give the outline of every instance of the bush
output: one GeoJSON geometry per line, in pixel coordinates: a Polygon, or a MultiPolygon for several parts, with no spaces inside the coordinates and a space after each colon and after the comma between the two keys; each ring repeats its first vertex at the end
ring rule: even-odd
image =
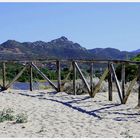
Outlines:
{"type": "MultiPolygon", "coordinates": [[[[87,94],[88,92],[86,87],[85,86],[85,85],[81,79],[77,79],[76,82],[76,94],[78,95],[87,94]]],[[[73,82],[71,81],[72,82],[67,82],[64,84],[63,91],[69,94],[74,94],[73,91],[73,82]]],[[[101,87],[99,91],[100,92],[104,92],[108,91],[108,83],[105,81],[103,81],[101,85],[101,87]]],[[[93,80],[93,84],[92,82],[93,88],[97,85],[98,81],[99,83],[99,78],[98,77],[94,77],[93,80]]],[[[88,84],[90,84],[90,78],[85,79],[87,80],[88,84]]]]}
{"type": "MultiPolygon", "coordinates": [[[[128,82],[134,79],[136,74],[137,74],[138,68],[136,65],[126,65],[125,67],[126,81],[127,82],[128,82]]],[[[122,65],[121,64],[117,66],[116,71],[117,76],[120,81],[121,79],[121,73],[122,65]]]]}
{"type": "Polygon", "coordinates": [[[21,113],[20,115],[19,113],[16,117],[16,123],[27,123],[28,119],[28,118],[27,114],[21,113]]]}
{"type": "Polygon", "coordinates": [[[13,110],[9,108],[7,109],[2,109],[4,110],[0,112],[0,122],[9,121],[13,121],[15,118],[13,114],[12,116],[13,110]]]}
{"type": "Polygon", "coordinates": [[[9,121],[15,121],[15,123],[26,123],[28,118],[26,114],[22,113],[17,115],[18,116],[13,116],[15,115],[11,114],[15,112],[10,108],[6,109],[3,109],[0,113],[0,122],[9,121]]]}

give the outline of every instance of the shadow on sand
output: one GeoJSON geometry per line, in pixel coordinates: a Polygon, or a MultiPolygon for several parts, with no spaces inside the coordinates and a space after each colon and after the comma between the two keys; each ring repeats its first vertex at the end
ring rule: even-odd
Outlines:
{"type": "MultiPolygon", "coordinates": [[[[105,104],[104,107],[90,111],[88,111],[82,108],[75,106],[72,105],[72,103],[76,103],[76,102],[85,100],[90,98],[89,96],[79,99],[66,102],[57,100],[56,99],[52,99],[44,97],[43,97],[45,93],[37,94],[38,95],[33,95],[22,93],[18,93],[21,95],[31,97],[38,97],[38,99],[43,100],[47,100],[59,103],[73,109],[78,111],[82,113],[84,113],[91,116],[95,117],[99,119],[102,119],[102,117],[96,114],[99,113],[103,113],[101,112],[100,111],[108,109],[113,108],[117,106],[119,106],[122,104],[111,104],[113,103],[109,104],[105,104]]],[[[130,115],[140,115],[140,114],[137,114],[133,113],[135,114],[131,114],[116,112],[107,112],[111,114],[115,114],[130,115]]]]}

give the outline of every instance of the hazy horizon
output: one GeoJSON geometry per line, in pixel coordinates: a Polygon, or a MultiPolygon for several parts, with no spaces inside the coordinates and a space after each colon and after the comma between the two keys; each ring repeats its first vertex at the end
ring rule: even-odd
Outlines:
{"type": "Polygon", "coordinates": [[[0,44],[8,40],[15,40],[21,42],[32,42],[40,40],[47,42],[65,35],[69,40],[79,43],[83,47],[88,49],[99,48],[114,48],[118,49],[122,51],[131,51],[135,50],[140,49],[140,38],[139,40],[140,32],[140,3],[99,3],[95,2],[91,3],[45,3],[12,3],[0,3],[0,14],[1,20],[0,25],[1,29],[0,36],[1,36],[0,40],[0,44]]]}

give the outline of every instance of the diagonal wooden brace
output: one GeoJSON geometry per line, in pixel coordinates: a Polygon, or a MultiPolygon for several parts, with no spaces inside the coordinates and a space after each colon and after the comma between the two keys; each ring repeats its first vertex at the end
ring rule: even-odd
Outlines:
{"type": "Polygon", "coordinates": [[[118,92],[118,93],[121,103],[123,103],[122,95],[122,91],[117,77],[113,64],[112,62],[110,65],[111,71],[113,75],[116,85],[118,92]]]}
{"type": "Polygon", "coordinates": [[[69,77],[72,72],[72,65],[71,63],[69,70],[69,71],[66,77],[61,84],[62,88],[62,90],[69,77]]]}
{"type": "Polygon", "coordinates": [[[24,67],[15,77],[10,83],[6,85],[5,90],[9,88],[17,79],[21,76],[27,67],[27,65],[24,66],[24,67]]]}
{"type": "Polygon", "coordinates": [[[101,77],[99,81],[95,87],[93,93],[92,92],[91,97],[94,97],[99,90],[101,85],[103,81],[106,77],[109,71],[107,67],[106,69],[101,77]]]}
{"type": "Polygon", "coordinates": [[[131,82],[128,88],[125,96],[123,100],[123,104],[125,104],[126,103],[131,92],[133,87],[135,84],[138,79],[139,81],[140,75],[139,70],[140,72],[140,65],[139,68],[135,76],[135,77],[131,82]]]}
{"type": "Polygon", "coordinates": [[[47,82],[48,80],[48,82],[55,90],[59,90],[58,89],[54,83],[52,83],[50,79],[42,72],[40,70],[34,63],[31,63],[31,64],[37,71],[47,82]]]}
{"type": "Polygon", "coordinates": [[[132,89],[135,84],[137,80],[137,75],[131,82],[126,92],[125,96],[123,100],[123,104],[125,104],[127,101],[132,89]]]}
{"type": "Polygon", "coordinates": [[[90,86],[89,85],[85,78],[78,65],[77,62],[74,62],[75,66],[79,73],[81,78],[83,81],[89,93],[90,95],[91,93],[90,86]]]}

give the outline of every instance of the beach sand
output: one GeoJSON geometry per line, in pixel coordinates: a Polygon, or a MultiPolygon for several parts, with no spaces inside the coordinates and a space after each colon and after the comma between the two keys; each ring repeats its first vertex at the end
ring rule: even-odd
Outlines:
{"type": "Polygon", "coordinates": [[[28,122],[19,124],[15,123],[11,121],[7,121],[0,123],[0,137],[44,137],[57,138],[55,137],[62,138],[87,138],[85,137],[93,138],[97,137],[104,138],[104,137],[109,138],[113,138],[140,137],[140,109],[136,108],[137,104],[137,93],[131,93],[127,103],[125,105],[121,105],[119,100],[118,93],[113,92],[113,101],[108,101],[108,92],[101,93],[97,93],[96,98],[90,98],[89,95],[67,95],[66,93],[62,92],[57,93],[49,90],[45,91],[36,91],[30,92],[32,91],[12,90],[8,90],[0,93],[0,112],[5,108],[12,108],[16,114],[21,113],[26,113],[28,116],[28,122]]]}

